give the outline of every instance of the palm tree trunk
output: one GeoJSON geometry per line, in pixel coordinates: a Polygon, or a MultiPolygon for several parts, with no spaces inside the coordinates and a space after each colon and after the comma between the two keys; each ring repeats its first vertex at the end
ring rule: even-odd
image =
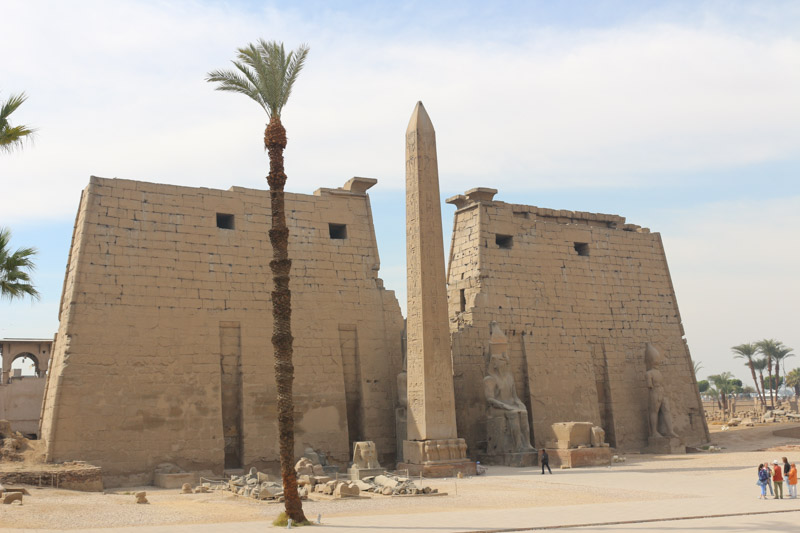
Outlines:
{"type": "Polygon", "coordinates": [[[752,364],[751,360],[748,365],[751,371],[753,381],[754,381],[756,391],[757,395],[761,398],[762,404],[762,406],[764,401],[760,392],[759,387],[758,381],[755,370],[752,364]]]}
{"type": "Polygon", "coordinates": [[[286,145],[286,133],[279,117],[273,116],[265,131],[264,143],[269,155],[270,169],[268,177],[271,205],[271,225],[269,236],[273,251],[273,258],[270,264],[274,287],[272,294],[273,320],[273,331],[272,342],[274,350],[277,395],[280,462],[286,514],[296,523],[306,521],[298,492],[296,474],[294,467],[294,411],[292,390],[294,369],[292,364],[293,342],[291,331],[291,296],[289,288],[291,261],[288,256],[288,231],[285,214],[284,188],[286,180],[283,161],[283,151],[286,145]]]}
{"type": "Polygon", "coordinates": [[[775,407],[774,403],[773,388],[772,360],[771,357],[768,361],[768,370],[769,380],[770,390],[769,388],[770,396],[770,403],[773,410],[775,407]]]}

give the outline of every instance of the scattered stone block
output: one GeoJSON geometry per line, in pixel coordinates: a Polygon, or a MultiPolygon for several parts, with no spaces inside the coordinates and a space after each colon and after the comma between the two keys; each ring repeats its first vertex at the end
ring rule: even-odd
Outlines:
{"type": "Polygon", "coordinates": [[[192,488],[190,483],[185,483],[182,485],[181,492],[183,494],[192,494],[193,492],[192,488]]]}
{"type": "Polygon", "coordinates": [[[16,501],[22,502],[23,495],[22,492],[7,492],[2,495],[2,504],[10,504],[16,501]]]}
{"type": "Polygon", "coordinates": [[[315,475],[313,468],[313,464],[310,460],[303,456],[295,465],[295,470],[298,476],[301,475],[315,475]]]}
{"type": "Polygon", "coordinates": [[[378,486],[389,488],[393,490],[399,483],[399,482],[387,476],[383,475],[375,476],[374,481],[378,486]]]}
{"type": "Polygon", "coordinates": [[[148,504],[149,502],[146,497],[146,491],[139,491],[134,494],[136,501],[137,504],[148,504]]]}
{"type": "Polygon", "coordinates": [[[359,496],[360,492],[359,486],[352,482],[345,482],[337,485],[334,491],[334,497],[336,498],[355,497],[359,496]]]}

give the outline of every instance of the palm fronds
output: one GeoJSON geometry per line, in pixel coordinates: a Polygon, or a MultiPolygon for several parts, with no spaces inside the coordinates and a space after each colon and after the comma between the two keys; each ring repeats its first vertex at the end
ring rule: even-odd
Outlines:
{"type": "Polygon", "coordinates": [[[10,152],[17,148],[21,147],[25,138],[29,138],[34,134],[36,130],[25,125],[11,126],[9,123],[9,117],[15,111],[26,101],[27,97],[24,92],[19,94],[11,94],[8,99],[0,105],[0,151],[10,152]]]}
{"type": "Polygon", "coordinates": [[[256,45],[252,43],[237,50],[237,60],[231,61],[237,70],[214,70],[208,73],[206,81],[218,84],[215,90],[236,92],[246,95],[257,102],[267,113],[270,118],[279,117],[290,96],[292,88],[305,63],[309,48],[306,44],[301,44],[298,48],[287,53],[282,43],[260,39],[256,45]]]}
{"type": "Polygon", "coordinates": [[[6,228],[0,228],[0,298],[6,298],[12,300],[29,296],[34,299],[39,299],[39,294],[32,284],[29,273],[36,268],[31,258],[38,252],[35,248],[21,248],[12,253],[8,247],[11,236],[10,230],[6,228]]]}

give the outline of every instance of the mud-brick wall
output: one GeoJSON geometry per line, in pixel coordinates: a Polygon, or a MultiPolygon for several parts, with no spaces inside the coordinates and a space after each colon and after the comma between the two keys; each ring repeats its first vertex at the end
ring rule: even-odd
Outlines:
{"type": "MultiPolygon", "coordinates": [[[[225,191],[93,178],[82,196],[66,273],[59,328],[44,406],[43,431],[50,461],[78,459],[101,465],[108,481],[148,479],[157,463],[172,462],[188,470],[209,469],[220,472],[227,463],[268,468],[277,466],[278,449],[275,388],[271,340],[272,330],[268,191],[235,188],[225,191]]],[[[351,325],[359,332],[358,363],[365,382],[356,384],[372,403],[363,430],[393,444],[393,423],[371,425],[374,410],[391,413],[393,388],[372,394],[365,381],[388,382],[394,359],[399,361],[400,311],[393,294],[384,290],[376,272],[379,264],[367,195],[362,193],[321,190],[317,196],[286,194],[292,276],[296,419],[296,450],[311,446],[343,463],[350,453],[339,323],[351,325]],[[331,222],[347,227],[343,237],[332,239],[331,222]],[[388,342],[396,335],[397,347],[388,342]]]]}
{"type": "Polygon", "coordinates": [[[660,236],[613,215],[559,211],[499,202],[474,202],[457,210],[448,284],[456,376],[464,376],[457,384],[457,404],[464,412],[458,417],[470,445],[485,441],[485,426],[476,422],[481,401],[478,365],[486,363],[477,355],[484,352],[492,319],[509,335],[511,360],[518,392],[529,408],[535,445],[540,448],[552,440],[551,423],[567,421],[590,421],[604,427],[611,444],[623,449],[640,449],[647,445],[647,393],[645,377],[644,348],[647,341],[657,345],[667,357],[661,368],[672,405],[676,431],[691,444],[708,438],[684,334],[660,236]]]}

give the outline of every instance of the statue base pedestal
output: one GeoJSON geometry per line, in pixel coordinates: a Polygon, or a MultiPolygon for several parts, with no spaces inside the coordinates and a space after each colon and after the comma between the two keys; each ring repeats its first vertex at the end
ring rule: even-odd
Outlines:
{"type": "Polygon", "coordinates": [[[606,466],[610,465],[614,449],[608,446],[592,447],[564,449],[555,448],[546,450],[549,456],[549,463],[551,467],[559,467],[563,465],[567,467],[572,468],[587,466],[606,466]]]}
{"type": "Polygon", "coordinates": [[[488,454],[480,455],[479,459],[482,464],[515,467],[525,467],[536,466],[538,463],[538,454],[536,450],[524,452],[511,452],[500,454],[488,454]]]}
{"type": "Polygon", "coordinates": [[[686,447],[684,442],[680,438],[660,436],[661,437],[648,437],[648,445],[644,453],[661,454],[686,454],[686,447]]]}
{"type": "Polygon", "coordinates": [[[396,470],[407,470],[410,476],[419,476],[438,478],[453,477],[461,473],[465,475],[477,475],[477,464],[466,457],[466,444],[464,439],[455,438],[453,439],[432,439],[420,441],[411,441],[407,440],[403,442],[403,453],[404,461],[397,464],[396,470]]]}
{"type": "Polygon", "coordinates": [[[455,477],[460,473],[471,476],[477,475],[477,464],[472,461],[467,460],[458,462],[436,463],[421,464],[407,463],[398,463],[396,471],[407,471],[409,477],[415,477],[420,475],[430,478],[442,478],[455,477]]]}
{"type": "Polygon", "coordinates": [[[382,468],[361,468],[353,466],[347,469],[349,479],[354,481],[363,479],[363,478],[371,476],[375,476],[383,474],[385,470],[382,468]]]}

